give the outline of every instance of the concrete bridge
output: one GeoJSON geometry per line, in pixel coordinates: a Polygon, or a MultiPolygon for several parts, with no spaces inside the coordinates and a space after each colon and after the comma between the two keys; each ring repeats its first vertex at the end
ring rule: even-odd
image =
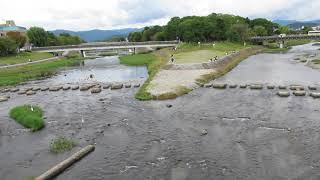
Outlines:
{"type": "Polygon", "coordinates": [[[281,48],[285,47],[284,46],[285,41],[294,40],[306,40],[304,39],[311,40],[320,40],[320,35],[288,35],[284,36],[279,35],[275,36],[263,36],[251,37],[250,40],[251,41],[255,43],[266,44],[266,42],[271,41],[277,41],[279,43],[279,47],[281,48]]]}
{"type": "Polygon", "coordinates": [[[34,47],[30,50],[37,52],[45,52],[58,53],[70,51],[80,51],[84,57],[85,55],[85,51],[92,50],[105,50],[126,49],[132,49],[134,54],[137,47],[138,48],[148,48],[169,47],[174,47],[178,45],[180,41],[150,41],[146,42],[112,42],[108,43],[104,42],[86,43],[81,44],[77,45],[52,46],[46,47],[34,47]]]}

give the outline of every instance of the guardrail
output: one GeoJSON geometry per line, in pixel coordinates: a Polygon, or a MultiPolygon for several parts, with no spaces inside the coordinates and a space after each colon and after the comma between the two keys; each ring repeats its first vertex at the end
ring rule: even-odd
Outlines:
{"type": "Polygon", "coordinates": [[[145,45],[170,44],[177,44],[180,42],[178,41],[150,41],[146,42],[117,42],[103,43],[97,42],[99,43],[90,43],[75,45],[54,46],[42,47],[33,47],[32,50],[35,51],[51,50],[66,49],[85,48],[105,47],[108,46],[128,46],[141,45],[145,45]]]}
{"type": "Polygon", "coordinates": [[[250,40],[253,41],[260,42],[258,41],[271,40],[285,40],[302,39],[320,39],[320,35],[287,35],[285,36],[281,36],[283,37],[277,36],[263,36],[251,37],[250,40]]]}

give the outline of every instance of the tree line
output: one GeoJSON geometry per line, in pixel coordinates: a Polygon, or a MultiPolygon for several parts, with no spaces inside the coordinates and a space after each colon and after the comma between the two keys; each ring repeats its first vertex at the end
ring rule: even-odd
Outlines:
{"type": "Polygon", "coordinates": [[[73,36],[67,33],[63,33],[57,36],[55,35],[51,32],[46,31],[42,28],[38,27],[32,27],[27,31],[26,35],[23,34],[19,32],[11,31],[7,33],[5,37],[0,37],[0,56],[5,56],[19,52],[19,49],[24,47],[27,41],[27,40],[34,46],[39,47],[48,46],[69,45],[74,45],[79,44],[84,42],[81,38],[77,36],[73,36]]]}
{"type": "Polygon", "coordinates": [[[248,18],[226,14],[219,14],[213,13],[207,16],[189,16],[181,18],[179,17],[174,17],[164,26],[157,26],[145,27],[142,31],[129,33],[128,40],[133,42],[146,41],[180,40],[186,42],[206,42],[230,40],[230,41],[241,42],[245,41],[248,37],[257,36],[263,36],[279,34],[286,33],[294,33],[287,27],[281,26],[268,20],[263,18],[259,18],[251,20],[248,18]]]}

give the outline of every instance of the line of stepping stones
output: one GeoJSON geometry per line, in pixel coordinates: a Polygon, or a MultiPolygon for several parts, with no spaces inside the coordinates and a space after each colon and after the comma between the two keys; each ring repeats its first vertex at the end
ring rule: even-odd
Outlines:
{"type": "MultiPolygon", "coordinates": [[[[277,93],[278,96],[283,97],[289,97],[291,94],[289,90],[293,91],[292,95],[299,96],[306,96],[307,94],[308,93],[304,90],[307,89],[303,86],[297,85],[285,86],[281,85],[277,87],[273,85],[267,85],[266,88],[270,90],[272,90],[278,88],[279,90],[277,93]]],[[[223,83],[207,83],[209,84],[204,84],[203,87],[208,88],[223,89],[227,89],[225,88],[229,87],[229,89],[234,89],[238,87],[238,85],[236,84],[228,84],[230,85],[223,83]]],[[[248,87],[249,89],[256,90],[261,90],[265,87],[264,86],[263,84],[252,84],[248,85],[239,85],[240,90],[241,89],[245,89],[248,87]]],[[[320,92],[309,92],[309,96],[310,96],[316,99],[316,98],[320,98],[320,92]]],[[[316,86],[308,86],[308,89],[312,91],[314,91],[318,89],[316,86]]]]}
{"type": "MultiPolygon", "coordinates": [[[[108,84],[104,85],[96,84],[76,85],[53,86],[51,87],[30,87],[21,89],[17,88],[5,89],[0,90],[1,93],[6,93],[10,92],[12,93],[16,93],[19,95],[26,95],[30,96],[31,95],[35,95],[37,91],[47,91],[56,92],[62,90],[64,91],[71,90],[89,91],[93,94],[100,93],[103,89],[107,89],[116,90],[124,88],[139,88],[141,84],[133,84],[135,85],[118,83],[116,84],[108,84]]],[[[4,96],[0,96],[0,102],[8,101],[11,97],[7,95],[4,96]]]]}

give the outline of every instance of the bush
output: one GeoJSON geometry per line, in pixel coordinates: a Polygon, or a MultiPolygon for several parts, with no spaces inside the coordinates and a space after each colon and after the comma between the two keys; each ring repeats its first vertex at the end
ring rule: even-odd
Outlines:
{"type": "Polygon", "coordinates": [[[42,119],[43,112],[41,108],[37,106],[27,105],[22,105],[24,106],[19,106],[12,109],[11,109],[10,113],[10,117],[25,127],[31,129],[31,131],[35,131],[39,130],[43,128],[45,124],[43,118],[42,119]]]}
{"type": "Polygon", "coordinates": [[[55,139],[50,143],[50,151],[53,153],[60,153],[71,150],[76,144],[73,140],[70,140],[64,137],[59,137],[55,139]]]}
{"type": "Polygon", "coordinates": [[[12,54],[16,54],[18,46],[15,41],[7,37],[1,37],[0,40],[0,56],[6,56],[12,54]]]}

